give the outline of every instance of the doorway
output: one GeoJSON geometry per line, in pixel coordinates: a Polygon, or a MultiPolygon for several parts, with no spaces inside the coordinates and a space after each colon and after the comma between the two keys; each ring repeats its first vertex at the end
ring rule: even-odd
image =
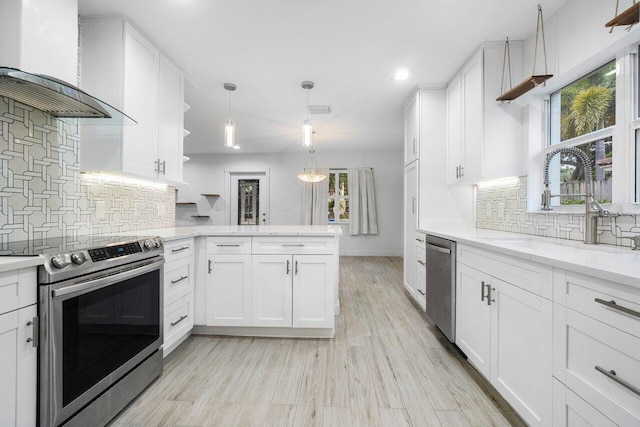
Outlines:
{"type": "Polygon", "coordinates": [[[230,206],[229,225],[269,225],[269,180],[268,171],[264,172],[228,172],[229,182],[227,199],[230,206]]]}

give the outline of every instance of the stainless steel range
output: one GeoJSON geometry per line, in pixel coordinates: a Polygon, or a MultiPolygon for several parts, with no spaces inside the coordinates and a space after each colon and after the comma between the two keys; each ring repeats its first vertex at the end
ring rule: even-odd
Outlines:
{"type": "Polygon", "coordinates": [[[110,420],[162,373],[162,356],[163,246],[160,238],[130,238],[113,240],[107,244],[71,245],[72,249],[43,254],[46,263],[39,269],[39,310],[40,322],[39,385],[39,422],[40,426],[77,425],[104,425],[110,420]]]}

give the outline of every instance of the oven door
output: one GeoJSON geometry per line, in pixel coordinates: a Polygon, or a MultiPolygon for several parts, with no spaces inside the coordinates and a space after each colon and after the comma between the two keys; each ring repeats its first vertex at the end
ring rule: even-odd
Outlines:
{"type": "Polygon", "coordinates": [[[52,285],[41,286],[40,293],[44,331],[40,367],[41,395],[41,425],[58,425],[89,403],[161,347],[163,324],[162,302],[163,284],[163,256],[150,260],[146,260],[52,285]]]}

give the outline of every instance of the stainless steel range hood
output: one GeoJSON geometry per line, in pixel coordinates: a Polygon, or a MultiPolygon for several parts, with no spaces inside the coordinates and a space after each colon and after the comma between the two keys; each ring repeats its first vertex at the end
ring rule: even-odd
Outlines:
{"type": "Polygon", "coordinates": [[[108,104],[90,95],[78,88],[60,80],[47,76],[28,73],[14,68],[0,67],[0,96],[4,96],[47,113],[54,117],[61,119],[81,119],[81,124],[120,125],[136,124],[135,120],[108,104]]]}

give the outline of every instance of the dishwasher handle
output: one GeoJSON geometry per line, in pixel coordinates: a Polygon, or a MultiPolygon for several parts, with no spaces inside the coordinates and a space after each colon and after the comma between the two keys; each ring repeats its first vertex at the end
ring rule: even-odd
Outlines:
{"type": "Polygon", "coordinates": [[[447,254],[451,254],[451,249],[438,246],[434,245],[430,243],[426,243],[426,248],[447,254]]]}

